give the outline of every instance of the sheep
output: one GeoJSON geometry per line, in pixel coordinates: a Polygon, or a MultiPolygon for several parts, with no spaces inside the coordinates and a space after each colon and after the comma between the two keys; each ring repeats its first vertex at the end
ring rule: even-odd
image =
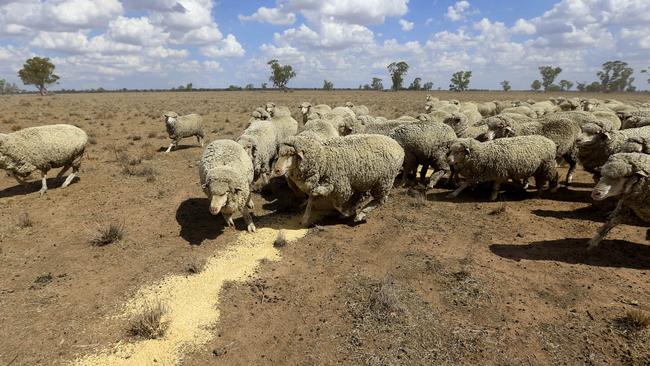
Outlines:
{"type": "Polygon", "coordinates": [[[297,134],[298,130],[298,122],[294,118],[289,115],[283,115],[279,116],[275,115],[277,116],[271,118],[269,121],[275,128],[276,132],[276,143],[279,143],[290,136],[297,134]]]}
{"type": "MultiPolygon", "coordinates": [[[[621,128],[622,125],[621,120],[615,113],[609,110],[596,110],[592,112],[593,116],[598,120],[606,120],[610,123],[613,128],[617,130],[621,128]]],[[[641,126],[636,126],[639,127],[641,126]]]]}
{"type": "Polygon", "coordinates": [[[269,113],[267,112],[265,108],[259,107],[258,107],[251,113],[251,117],[248,122],[245,128],[247,128],[255,121],[266,121],[270,119],[271,117],[269,113]]]}
{"type": "Polygon", "coordinates": [[[532,103],[531,108],[534,112],[535,111],[538,117],[541,116],[558,111],[559,109],[558,107],[554,105],[551,101],[544,101],[540,102],[532,103]]]}
{"type": "Polygon", "coordinates": [[[540,194],[546,182],[550,182],[551,192],[556,190],[558,181],[557,164],[555,159],[556,147],[552,141],[542,136],[521,136],[482,142],[467,138],[459,139],[451,145],[448,157],[448,162],[455,170],[459,174],[466,178],[460,187],[450,194],[451,197],[456,197],[465,189],[471,185],[490,181],[494,182],[490,200],[496,200],[501,183],[511,179],[517,180],[526,179],[531,176],[535,177],[537,188],[540,194]]]}
{"type": "MultiPolygon", "coordinates": [[[[563,111],[549,114],[542,117],[545,121],[549,121],[555,119],[568,119],[577,122],[581,126],[588,123],[598,123],[598,119],[592,113],[580,111],[563,111]]],[[[612,125],[613,128],[617,129],[615,125],[612,125]]]]}
{"type": "Polygon", "coordinates": [[[369,109],[364,105],[355,105],[351,102],[347,102],[346,101],[345,106],[349,108],[353,111],[356,116],[369,115],[369,109]]]}
{"type": "Polygon", "coordinates": [[[322,141],[326,140],[330,138],[339,136],[339,132],[332,124],[327,121],[319,119],[308,121],[305,125],[303,131],[298,134],[300,136],[308,136],[317,140],[322,141]]]}
{"type": "Polygon", "coordinates": [[[582,132],[576,141],[578,146],[578,158],[584,169],[592,174],[595,182],[600,177],[599,172],[600,167],[606,162],[611,155],[620,152],[623,145],[629,138],[635,137],[650,138],[650,126],[621,130],[614,130],[607,122],[601,121],[597,123],[589,123],[582,126],[582,132]]]}
{"type": "Polygon", "coordinates": [[[477,105],[477,109],[480,114],[484,117],[486,117],[493,116],[497,114],[497,106],[495,102],[484,102],[486,103],[481,103],[477,105]]]}
{"type": "Polygon", "coordinates": [[[447,112],[443,111],[436,110],[432,110],[430,113],[426,113],[420,114],[415,118],[420,121],[424,121],[441,123],[447,118],[451,117],[451,114],[447,112]]]}
{"type": "Polygon", "coordinates": [[[451,170],[446,160],[446,156],[451,142],[456,140],[456,135],[451,127],[447,125],[438,123],[416,122],[394,128],[388,135],[400,144],[405,152],[402,178],[402,182],[405,186],[408,175],[415,176],[418,165],[422,165],[420,176],[421,181],[424,182],[429,165],[434,169],[427,188],[433,188],[438,181],[445,173],[451,170]]]}
{"type": "Polygon", "coordinates": [[[537,118],[537,113],[530,108],[531,107],[523,106],[519,106],[517,107],[513,107],[507,108],[502,110],[501,113],[515,113],[523,115],[532,118],[537,118]]]}
{"type": "Polygon", "coordinates": [[[310,118],[308,117],[313,114],[319,117],[331,111],[331,107],[325,104],[321,104],[314,106],[308,102],[304,102],[300,104],[300,110],[303,117],[302,120],[304,126],[310,118]]]}
{"type": "MultiPolygon", "coordinates": [[[[334,111],[324,114],[321,119],[330,123],[342,135],[346,135],[346,127],[354,125],[356,120],[356,117],[350,115],[344,110],[340,109],[334,112],[338,107],[332,110],[334,111]]],[[[361,116],[363,118],[370,116],[361,116]]]]}
{"type": "Polygon", "coordinates": [[[248,208],[253,208],[250,186],[254,177],[254,169],[250,158],[242,146],[233,140],[215,140],[206,146],[199,163],[199,172],[201,187],[210,201],[209,210],[212,215],[217,215],[221,213],[228,227],[234,227],[232,216],[234,212],[240,211],[247,226],[247,231],[251,233],[257,231],[248,208]]]}
{"type": "Polygon", "coordinates": [[[202,127],[202,117],[197,114],[192,114],[180,116],[175,112],[168,111],[164,115],[166,128],[169,138],[173,140],[165,152],[169,153],[172,149],[177,147],[181,139],[196,136],[198,143],[203,146],[203,140],[205,137],[202,127]]]}
{"type": "Polygon", "coordinates": [[[601,169],[601,177],[590,196],[596,201],[600,201],[610,197],[621,196],[608,221],[599,229],[597,233],[588,243],[588,251],[596,248],[612,228],[624,222],[635,215],[646,222],[650,222],[650,155],[635,153],[618,153],[611,156],[601,169]]]}
{"type": "Polygon", "coordinates": [[[633,153],[639,153],[650,154],[650,138],[647,138],[639,136],[635,136],[627,139],[620,149],[621,152],[633,153]]]}
{"type": "Polygon", "coordinates": [[[20,184],[26,184],[25,179],[29,177],[33,171],[37,170],[41,172],[42,185],[39,192],[41,196],[48,190],[46,179],[48,171],[53,168],[62,168],[56,178],[60,179],[72,167],[72,172],[64,181],[62,188],[67,187],[78,173],[83,155],[88,141],[86,133],[80,128],[66,124],[51,125],[27,128],[8,134],[0,134],[0,168],[5,170],[10,175],[20,184]]]}
{"type": "Polygon", "coordinates": [[[415,122],[418,120],[409,120],[399,119],[395,120],[377,121],[376,119],[364,118],[369,116],[362,116],[354,120],[347,120],[344,126],[340,130],[342,136],[354,134],[372,134],[387,135],[395,128],[402,125],[415,122]]]}
{"type": "Polygon", "coordinates": [[[488,128],[487,139],[491,140],[495,138],[534,135],[544,136],[554,142],[557,148],[556,155],[557,158],[564,158],[569,164],[569,168],[566,178],[566,183],[567,187],[571,183],[577,164],[577,150],[576,141],[581,132],[580,126],[577,123],[567,119],[553,119],[549,121],[539,120],[533,122],[521,124],[513,123],[513,121],[504,118],[500,119],[495,118],[488,123],[488,128]]]}
{"type": "Polygon", "coordinates": [[[278,140],[275,125],[266,121],[257,120],[252,122],[250,126],[244,131],[237,141],[245,150],[252,162],[254,174],[254,182],[262,181],[265,184],[268,180],[268,175],[271,170],[271,165],[276,156],[277,144],[278,140]]]}
{"type": "Polygon", "coordinates": [[[476,126],[470,124],[466,116],[460,113],[453,113],[451,117],[446,118],[443,122],[448,125],[452,127],[454,131],[459,138],[477,138],[482,135],[488,132],[488,129],[486,125],[476,126]]]}
{"type": "Polygon", "coordinates": [[[265,106],[266,111],[268,112],[271,117],[282,116],[291,116],[291,113],[288,107],[284,106],[277,106],[272,102],[267,102],[265,106]]]}
{"type": "Polygon", "coordinates": [[[622,127],[623,129],[639,127],[644,126],[650,124],[650,111],[627,111],[623,112],[616,113],[622,122],[622,127]]]}
{"type": "Polygon", "coordinates": [[[558,106],[563,111],[573,111],[578,110],[581,106],[580,100],[577,98],[571,98],[561,102],[558,106]]]}
{"type": "Polygon", "coordinates": [[[596,99],[584,99],[580,101],[580,103],[583,111],[585,111],[590,112],[595,110],[600,104],[600,102],[596,99]]]}
{"type": "Polygon", "coordinates": [[[402,166],[404,158],[404,151],[397,142],[387,136],[371,135],[355,135],[333,138],[321,143],[306,138],[294,137],[287,140],[279,147],[279,158],[274,167],[274,175],[282,175],[292,170],[298,187],[310,196],[301,222],[305,225],[309,225],[311,218],[311,209],[315,199],[325,199],[330,202],[334,208],[347,218],[355,214],[354,222],[364,221],[368,214],[386,201],[393,186],[394,181],[402,166]],[[368,191],[373,199],[362,208],[362,201],[368,191]]]}

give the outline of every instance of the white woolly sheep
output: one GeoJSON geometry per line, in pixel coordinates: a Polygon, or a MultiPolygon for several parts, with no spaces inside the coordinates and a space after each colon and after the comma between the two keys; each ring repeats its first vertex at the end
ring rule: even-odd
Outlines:
{"type": "Polygon", "coordinates": [[[250,189],[254,174],[251,159],[241,145],[231,140],[216,140],[207,145],[199,163],[199,174],[202,189],[210,201],[209,209],[212,216],[221,213],[228,226],[235,227],[232,218],[233,213],[237,211],[241,212],[249,232],[255,232],[256,228],[248,209],[253,207],[250,189]]]}
{"type": "Polygon", "coordinates": [[[449,196],[456,197],[467,187],[484,182],[493,182],[491,200],[496,200],[501,183],[505,182],[509,179],[517,180],[526,179],[531,176],[535,177],[538,192],[541,193],[546,182],[550,182],[550,187],[553,192],[557,186],[557,164],[555,159],[556,151],[555,144],[550,140],[541,136],[522,136],[482,142],[467,138],[457,140],[450,148],[448,162],[454,167],[455,171],[466,179],[459,188],[449,196]]]}
{"type": "Polygon", "coordinates": [[[358,116],[369,115],[369,108],[364,105],[355,105],[351,102],[347,102],[346,101],[345,106],[349,108],[354,112],[355,116],[358,116]]]}
{"type": "Polygon", "coordinates": [[[611,156],[601,169],[601,178],[592,191],[592,199],[599,201],[611,197],[621,196],[616,207],[606,223],[599,229],[597,233],[588,243],[588,249],[592,249],[598,246],[611,229],[635,215],[646,222],[650,222],[650,155],[635,153],[618,153],[611,156]]]}
{"type": "Polygon", "coordinates": [[[355,222],[364,221],[367,214],[386,201],[403,163],[404,151],[394,139],[378,135],[355,135],[343,137],[333,138],[321,143],[311,139],[292,137],[279,147],[279,158],[274,167],[275,175],[282,175],[295,168],[299,179],[296,185],[309,196],[302,223],[309,226],[313,200],[323,198],[331,202],[334,208],[347,218],[355,214],[355,222]],[[368,192],[374,199],[362,208],[362,202],[368,192]]]}
{"type": "Polygon", "coordinates": [[[464,114],[460,113],[453,113],[451,117],[446,118],[443,122],[451,127],[459,138],[472,138],[476,139],[488,132],[488,127],[485,125],[472,125],[464,114]]]}
{"type": "Polygon", "coordinates": [[[254,182],[261,181],[265,185],[268,181],[268,175],[271,170],[271,165],[276,156],[277,150],[277,132],[275,126],[267,121],[262,121],[258,120],[252,122],[250,126],[244,131],[237,141],[245,150],[252,162],[254,174],[254,182]]]}
{"type": "Polygon", "coordinates": [[[175,112],[165,112],[164,114],[166,129],[170,139],[173,139],[165,153],[169,153],[174,148],[176,148],[181,139],[196,136],[198,143],[203,147],[203,140],[205,136],[202,127],[202,117],[197,114],[192,114],[180,116],[175,112]]]}
{"type": "Polygon", "coordinates": [[[332,111],[331,107],[325,104],[321,104],[314,106],[308,102],[304,102],[300,104],[300,110],[301,112],[303,125],[306,124],[312,114],[316,117],[316,115],[319,119],[322,115],[332,111]]]}
{"type": "Polygon", "coordinates": [[[266,112],[267,111],[271,117],[287,116],[291,116],[291,113],[288,107],[284,106],[276,106],[275,103],[269,102],[265,105],[266,112]]]}
{"type": "Polygon", "coordinates": [[[646,138],[641,136],[633,136],[635,137],[628,138],[622,146],[620,151],[628,153],[639,153],[650,154],[650,138],[646,138]]]}
{"type": "Polygon", "coordinates": [[[42,196],[48,189],[46,180],[48,171],[53,168],[62,168],[56,178],[60,179],[72,167],[72,172],[66,179],[62,185],[63,188],[67,187],[77,175],[88,140],[86,133],[78,127],[66,124],[44,126],[27,128],[8,134],[0,134],[0,169],[4,169],[10,175],[20,184],[26,184],[25,179],[29,177],[33,171],[37,170],[41,172],[42,185],[39,192],[42,196]]]}

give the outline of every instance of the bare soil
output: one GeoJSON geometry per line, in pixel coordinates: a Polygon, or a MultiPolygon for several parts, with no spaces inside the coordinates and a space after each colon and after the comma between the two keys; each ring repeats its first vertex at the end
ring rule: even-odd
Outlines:
{"type": "MultiPolygon", "coordinates": [[[[219,297],[220,320],[207,330],[214,336],[206,345],[186,351],[182,364],[396,365],[442,364],[559,365],[650,365],[650,329],[633,327],[626,318],[628,310],[650,311],[650,247],[645,239],[648,225],[637,222],[615,228],[597,250],[587,254],[585,244],[607,217],[607,207],[593,206],[588,193],[593,184],[590,176],[580,169],[573,187],[540,197],[508,186],[497,202],[488,202],[489,191],[477,189],[452,200],[444,183],[425,194],[421,188],[395,188],[388,203],[371,214],[367,223],[357,225],[335,218],[325,218],[303,238],[279,249],[282,259],[262,262],[255,274],[243,282],[230,283],[214,295],[219,297]]],[[[84,129],[92,138],[79,179],[64,190],[51,178],[47,195],[38,197],[39,179],[24,188],[2,174],[0,181],[0,365],[63,365],[121,342],[138,342],[126,318],[119,316],[124,304],[142,288],[172,275],[194,275],[207,260],[233,246],[245,226],[241,218],[236,219],[237,230],[225,228],[222,218],[209,215],[207,200],[199,187],[196,163],[202,151],[190,138],[178,150],[164,155],[168,143],[161,115],[165,110],[203,115],[209,139],[236,138],[246,125],[250,111],[268,101],[290,106],[297,117],[300,101],[341,105],[348,100],[368,106],[372,114],[392,118],[421,112],[426,93],[410,92],[304,91],[288,92],[239,92],[86,94],[0,97],[0,133],[43,124],[72,123],[84,129]],[[90,245],[98,230],[112,223],[124,225],[123,239],[104,246],[90,245]]],[[[299,210],[286,208],[287,192],[277,180],[263,195],[255,195],[255,222],[258,227],[280,229],[301,214],[299,210]]],[[[546,98],[540,93],[432,92],[442,99],[475,100],[546,98]]],[[[649,102],[648,94],[595,95],[595,97],[649,102]]]]}

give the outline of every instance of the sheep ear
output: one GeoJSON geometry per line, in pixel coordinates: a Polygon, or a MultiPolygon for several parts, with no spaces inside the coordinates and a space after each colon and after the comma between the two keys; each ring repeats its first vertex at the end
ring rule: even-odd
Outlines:
{"type": "Polygon", "coordinates": [[[642,177],[648,177],[648,173],[643,170],[638,170],[635,174],[642,177]]]}
{"type": "Polygon", "coordinates": [[[469,155],[471,152],[472,151],[468,148],[470,147],[465,147],[464,150],[467,155],[469,155]]]}
{"type": "Polygon", "coordinates": [[[297,156],[301,159],[304,159],[304,155],[302,151],[298,150],[296,152],[297,156]]]}
{"type": "Polygon", "coordinates": [[[605,132],[603,132],[603,137],[604,135],[605,139],[610,140],[611,138],[611,132],[607,131],[605,132]]]}

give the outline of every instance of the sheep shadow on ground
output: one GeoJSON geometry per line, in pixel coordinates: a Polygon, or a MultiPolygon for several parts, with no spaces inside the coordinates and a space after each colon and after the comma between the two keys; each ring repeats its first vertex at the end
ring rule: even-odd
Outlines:
{"type": "MultiPolygon", "coordinates": [[[[42,184],[40,179],[28,182],[24,185],[18,184],[0,191],[0,198],[8,198],[21,195],[28,195],[36,193],[40,191],[42,184]]],[[[74,184],[80,180],[80,176],[76,176],[72,181],[69,186],[65,188],[60,188],[66,178],[64,177],[60,179],[52,178],[47,179],[48,193],[53,189],[57,190],[60,189],[71,189],[74,185],[74,184]]]]}
{"type": "MultiPolygon", "coordinates": [[[[201,146],[197,144],[195,145],[179,145],[173,148],[170,152],[170,153],[173,152],[187,149],[196,148],[201,148],[201,146]]],[[[167,149],[169,145],[166,146],[158,147],[157,152],[165,152],[167,149]]]]}
{"type": "Polygon", "coordinates": [[[489,248],[491,252],[503,258],[514,260],[557,261],[572,264],[583,264],[601,267],[609,267],[650,270],[650,245],[646,245],[622,240],[604,240],[599,247],[587,252],[587,238],[567,238],[565,239],[551,240],[534,242],[527,245],[513,244],[492,244],[489,248]]]}
{"type": "MultiPolygon", "coordinates": [[[[533,214],[540,217],[548,217],[562,219],[587,220],[595,222],[605,222],[610,214],[615,208],[617,203],[617,199],[607,200],[598,202],[594,202],[590,205],[586,206],[570,211],[562,211],[538,209],[532,211],[533,214]]],[[[641,226],[645,226],[641,220],[631,220],[630,224],[641,226]]]]}
{"type": "MultiPolygon", "coordinates": [[[[459,197],[452,197],[448,196],[455,190],[453,188],[447,191],[437,192],[428,192],[426,196],[428,201],[437,201],[463,203],[474,202],[491,202],[490,197],[492,189],[492,183],[488,182],[486,183],[482,183],[473,187],[469,187],[460,193],[459,197]]],[[[515,185],[506,183],[502,185],[496,201],[511,201],[516,202],[538,197],[536,192],[528,191],[524,190],[520,187],[515,185]]],[[[445,187],[440,188],[445,189],[445,187]]]]}

